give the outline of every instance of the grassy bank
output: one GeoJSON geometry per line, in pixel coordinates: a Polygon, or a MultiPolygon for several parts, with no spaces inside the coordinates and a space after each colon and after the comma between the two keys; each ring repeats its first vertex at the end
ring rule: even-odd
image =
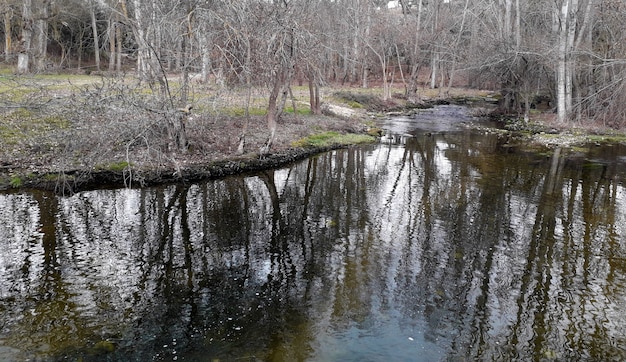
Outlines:
{"type": "MultiPolygon", "coordinates": [[[[345,87],[322,88],[322,101],[333,106],[325,115],[312,115],[308,106],[308,87],[293,85],[293,99],[287,99],[285,110],[278,123],[276,138],[269,155],[260,158],[259,150],[271,135],[264,118],[268,91],[261,87],[252,89],[223,87],[218,84],[193,84],[183,102],[181,82],[174,77],[169,82],[169,91],[163,94],[157,86],[152,88],[130,76],[117,76],[56,74],[19,77],[0,70],[0,189],[35,187],[54,189],[63,194],[104,185],[127,186],[145,186],[164,182],[191,181],[278,166],[325,150],[373,141],[381,132],[375,128],[375,118],[404,113],[439,102],[449,101],[471,105],[497,101],[495,94],[483,91],[451,89],[447,95],[435,90],[422,89],[423,104],[410,104],[403,98],[403,88],[393,89],[393,99],[382,101],[382,90],[345,87]],[[192,112],[184,115],[184,127],[188,147],[184,153],[174,144],[169,123],[179,107],[193,105],[192,112]],[[242,135],[245,141],[243,153],[238,152],[242,135]]],[[[618,133],[575,131],[564,128],[557,129],[538,116],[536,122],[520,124],[518,119],[510,118],[502,122],[507,130],[539,143],[624,142],[624,136],[618,133]]]]}
{"type": "Polygon", "coordinates": [[[348,119],[324,115],[312,115],[308,107],[308,88],[293,86],[294,100],[288,100],[277,128],[275,141],[268,157],[259,157],[259,150],[271,135],[265,120],[266,89],[226,89],[213,84],[195,84],[189,92],[187,103],[193,106],[192,112],[183,116],[188,148],[184,152],[173,144],[168,123],[181,105],[171,101],[181,92],[179,81],[170,80],[169,98],[130,77],[71,75],[44,75],[29,77],[20,77],[0,72],[0,189],[31,187],[51,188],[64,193],[100,185],[139,186],[172,181],[193,180],[276,166],[319,151],[375,140],[366,132],[372,121],[362,113],[348,119]],[[237,152],[242,134],[245,138],[244,153],[237,152]]]}

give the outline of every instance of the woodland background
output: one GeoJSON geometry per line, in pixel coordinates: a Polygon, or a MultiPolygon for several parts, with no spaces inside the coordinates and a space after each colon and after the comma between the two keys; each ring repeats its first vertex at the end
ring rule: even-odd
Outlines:
{"type": "MultiPolygon", "coordinates": [[[[539,99],[549,100],[562,122],[600,121],[619,128],[625,122],[626,30],[626,3],[622,0],[313,0],[3,0],[4,61],[14,63],[17,74],[67,69],[122,71],[125,66],[134,66],[140,79],[163,88],[165,72],[178,72],[184,81],[207,82],[211,77],[228,86],[266,86],[270,93],[268,107],[270,123],[283,90],[294,80],[310,82],[312,88],[331,82],[347,82],[367,88],[372,78],[382,85],[384,98],[391,97],[389,85],[392,81],[404,83],[407,98],[419,99],[418,74],[428,72],[428,87],[444,89],[453,85],[498,89],[503,95],[502,108],[508,111],[523,112],[539,99]]],[[[175,101],[184,105],[187,95],[184,86],[175,101]]]]}

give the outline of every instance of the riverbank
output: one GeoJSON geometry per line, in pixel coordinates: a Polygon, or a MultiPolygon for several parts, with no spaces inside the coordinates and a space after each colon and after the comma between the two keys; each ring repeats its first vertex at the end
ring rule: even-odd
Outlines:
{"type": "Polygon", "coordinates": [[[279,123],[276,140],[269,154],[260,156],[259,150],[270,134],[262,117],[251,117],[246,124],[246,153],[237,154],[238,141],[242,131],[244,120],[230,117],[223,118],[206,115],[194,115],[186,123],[189,147],[186,152],[174,151],[166,152],[143,145],[128,147],[128,140],[115,149],[100,149],[106,156],[82,154],[81,160],[98,159],[97,163],[69,163],[67,150],[55,153],[53,149],[45,150],[39,147],[24,147],[20,156],[10,159],[5,157],[0,160],[0,189],[34,188],[52,190],[60,194],[70,194],[80,190],[104,187],[140,187],[175,182],[191,182],[278,167],[329,150],[375,141],[376,134],[371,132],[366,119],[353,118],[347,119],[327,115],[311,116],[284,116],[279,123]]]}
{"type": "MultiPolygon", "coordinates": [[[[270,135],[263,114],[262,104],[248,109],[247,115],[240,109],[227,109],[224,105],[216,106],[214,98],[197,98],[193,110],[185,116],[185,132],[189,147],[183,151],[173,147],[170,132],[165,128],[166,116],[138,103],[146,102],[135,95],[111,101],[110,94],[123,88],[116,84],[109,84],[107,91],[95,92],[87,80],[84,85],[51,99],[40,99],[48,105],[44,113],[37,107],[24,105],[6,112],[0,131],[3,147],[0,153],[0,190],[35,188],[53,190],[60,194],[70,194],[80,190],[104,187],[139,187],[176,182],[191,182],[278,167],[328,150],[375,141],[380,132],[376,127],[377,119],[410,114],[420,109],[448,103],[467,105],[479,116],[489,116],[495,108],[497,96],[489,92],[456,90],[445,99],[440,96],[425,97],[421,104],[410,104],[400,96],[384,102],[374,93],[356,89],[329,90],[321,115],[311,115],[305,102],[305,88],[297,90],[291,107],[280,119],[270,154],[261,156],[259,151],[270,135]],[[244,152],[238,152],[243,135],[245,142],[244,152]]],[[[505,133],[507,137],[521,143],[529,141],[543,147],[581,147],[585,144],[597,142],[626,142],[624,135],[613,131],[560,127],[538,116],[528,123],[512,118],[499,118],[501,128],[488,130],[505,133]]],[[[233,103],[232,95],[225,103],[233,103]]]]}
{"type": "Polygon", "coordinates": [[[366,107],[355,102],[348,106],[329,89],[324,96],[325,103],[351,110],[351,116],[338,116],[332,113],[313,115],[308,106],[308,86],[293,86],[291,98],[278,122],[275,137],[269,154],[260,155],[260,150],[271,136],[264,116],[267,105],[267,89],[231,89],[218,84],[194,84],[192,92],[186,97],[193,108],[182,115],[186,147],[180,147],[172,133],[171,125],[181,114],[169,95],[182,92],[182,85],[174,78],[170,79],[168,93],[162,94],[131,77],[55,74],[20,77],[0,72],[0,91],[4,95],[0,104],[0,190],[27,188],[50,189],[62,194],[95,187],[122,186],[140,187],[171,182],[188,182],[275,167],[328,150],[375,140],[375,133],[367,134],[374,122],[367,114],[366,107]]]}

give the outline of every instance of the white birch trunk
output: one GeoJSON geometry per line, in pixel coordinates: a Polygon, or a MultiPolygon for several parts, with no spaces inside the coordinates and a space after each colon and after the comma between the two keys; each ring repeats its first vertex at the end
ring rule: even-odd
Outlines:
{"type": "Polygon", "coordinates": [[[557,41],[558,45],[557,66],[557,72],[556,76],[557,86],[557,120],[563,123],[566,121],[569,113],[568,105],[572,101],[568,101],[567,68],[567,57],[568,43],[567,39],[568,33],[568,17],[570,0],[563,0],[559,14],[556,18],[558,25],[557,41]]]}

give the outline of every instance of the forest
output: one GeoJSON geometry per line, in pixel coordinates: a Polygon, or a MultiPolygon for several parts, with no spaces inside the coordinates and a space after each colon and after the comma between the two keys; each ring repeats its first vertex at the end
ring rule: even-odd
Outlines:
{"type": "Polygon", "coordinates": [[[87,74],[134,74],[161,102],[161,107],[174,108],[189,104],[194,85],[210,83],[241,90],[264,89],[266,94],[266,121],[273,137],[292,84],[308,85],[310,110],[314,114],[320,114],[320,87],[336,84],[365,88],[381,87],[383,101],[397,95],[411,102],[419,102],[424,89],[436,89],[444,97],[451,87],[494,90],[499,93],[500,111],[527,119],[532,108],[541,107],[563,125],[600,125],[620,130],[626,123],[626,0],[612,0],[264,0],[3,0],[0,11],[3,15],[3,60],[18,75],[72,72],[87,74]],[[171,76],[175,74],[180,88],[171,92],[171,76]],[[400,84],[405,94],[392,94],[392,89],[400,84]]]}

